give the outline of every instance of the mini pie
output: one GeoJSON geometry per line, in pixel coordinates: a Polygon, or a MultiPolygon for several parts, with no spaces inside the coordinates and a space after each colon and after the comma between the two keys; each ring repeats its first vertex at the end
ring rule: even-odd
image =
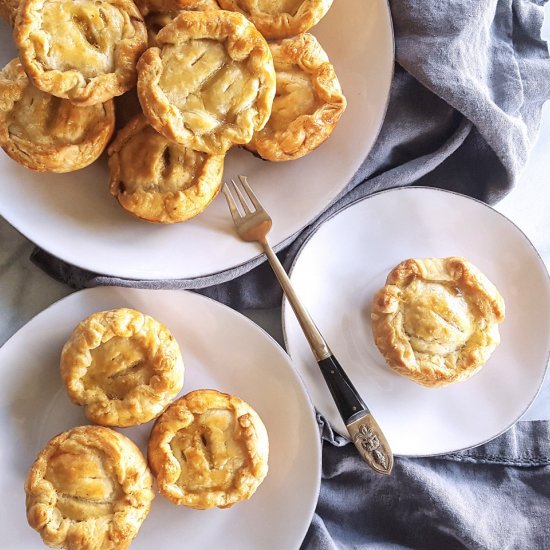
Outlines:
{"type": "Polygon", "coordinates": [[[31,468],[25,483],[27,518],[31,527],[39,532],[45,544],[54,547],[75,550],[121,550],[129,546],[149,511],[154,494],[152,488],[153,478],[142,454],[133,442],[123,435],[108,428],[97,426],[80,426],[54,437],[40,453],[31,468]]]}
{"type": "Polygon", "coordinates": [[[110,188],[112,195],[116,197],[121,206],[133,214],[148,221],[160,223],[171,223],[184,221],[197,215],[207,207],[220,190],[225,156],[198,152],[168,140],[153,129],[143,115],[138,115],[121,130],[109,148],[110,188]]]}
{"type": "Polygon", "coordinates": [[[183,386],[184,370],[182,357],[177,343],[166,327],[149,316],[128,308],[93,313],[78,325],[63,348],[61,356],[61,374],[70,398],[75,404],[83,406],[89,419],[101,425],[125,427],[144,423],[158,416],[179,392],[183,386]]]}
{"type": "Polygon", "coordinates": [[[148,446],[148,461],[156,478],[159,492],[176,504],[199,509],[206,509],[214,507],[227,508],[242,500],[250,498],[267,474],[268,466],[268,438],[266,430],[259,416],[247,403],[236,397],[213,390],[196,390],[175,401],[157,420],[152,430],[148,446]]]}
{"type": "Polygon", "coordinates": [[[13,28],[21,0],[0,0],[0,17],[4,18],[13,28]]]}
{"type": "Polygon", "coordinates": [[[500,342],[498,324],[504,320],[505,308],[503,299],[493,284],[471,263],[460,257],[411,259],[402,262],[391,271],[387,278],[386,286],[377,292],[373,300],[371,317],[374,340],[389,366],[395,371],[425,386],[431,387],[442,386],[469,378],[480,369],[500,342]]]}
{"type": "Polygon", "coordinates": [[[315,149],[329,137],[346,107],[346,101],[333,67],[324,51],[314,36],[306,33],[298,36],[270,43],[276,73],[277,89],[270,118],[264,128],[254,133],[252,140],[245,147],[261,156],[264,160],[279,161],[291,160],[301,157],[315,149]]]}
{"type": "Polygon", "coordinates": [[[156,40],[159,46],[149,48],[138,62],[138,95],[144,112],[151,125],[166,138],[196,150],[214,154],[223,154],[234,144],[247,143],[252,137],[253,132],[262,128],[269,117],[275,91],[275,75],[271,54],[266,41],[249,21],[240,14],[217,10],[204,12],[184,11],[158,33],[156,40]]]}
{"type": "Polygon", "coordinates": [[[14,36],[25,71],[37,88],[62,98],[66,98],[79,105],[90,105],[103,102],[127,91],[136,83],[136,62],[147,46],[147,35],[143,18],[132,0],[23,0],[16,22],[14,36]]]}
{"type": "Polygon", "coordinates": [[[104,150],[113,132],[115,121],[114,105],[112,99],[104,103],[85,107],[77,107],[67,100],[58,98],[37,89],[29,81],[18,59],[14,59],[0,71],[0,145],[11,158],[35,171],[68,172],[82,168],[94,162],[104,150]]]}
{"type": "Polygon", "coordinates": [[[222,9],[240,12],[250,19],[266,39],[276,39],[294,36],[307,31],[321,20],[331,7],[333,0],[217,0],[222,9]]]}

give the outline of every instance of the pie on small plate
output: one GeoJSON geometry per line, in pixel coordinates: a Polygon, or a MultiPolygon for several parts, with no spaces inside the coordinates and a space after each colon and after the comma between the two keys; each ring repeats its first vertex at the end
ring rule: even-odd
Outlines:
{"type": "MultiPolygon", "coordinates": [[[[34,459],[51,438],[74,427],[89,424],[83,410],[70,402],[59,373],[60,353],[68,335],[81,320],[94,312],[126,307],[146,313],[168,327],[182,349],[186,366],[184,394],[197,389],[209,388],[237,396],[254,408],[262,420],[269,437],[269,472],[250,500],[238,503],[227,509],[197,510],[175,505],[166,498],[157,496],[132,545],[132,550],[148,550],[162,546],[163,550],[181,550],[183,536],[186,549],[195,550],[223,547],[228,550],[257,549],[276,550],[299,547],[309,527],[317,501],[320,484],[321,446],[315,413],[301,381],[284,350],[259,327],[238,313],[212,300],[191,292],[98,287],[74,293],[53,305],[34,318],[0,348],[2,383],[0,387],[0,438],[5,472],[0,478],[0,490],[9,504],[0,517],[3,548],[44,549],[40,537],[28,526],[25,516],[24,482],[34,459]]],[[[126,429],[122,432],[139,446],[144,456],[153,422],[126,429]]]]}
{"type": "MultiPolygon", "coordinates": [[[[419,456],[447,453],[479,445],[499,435],[521,418],[536,397],[544,378],[550,353],[550,281],[544,263],[527,237],[506,217],[485,204],[465,196],[432,188],[414,187],[385,191],[358,201],[338,212],[315,231],[301,249],[292,267],[291,279],[309,312],[383,430],[393,451],[398,455],[419,456]],[[375,345],[372,331],[371,306],[375,293],[384,286],[388,273],[406,258],[443,258],[451,256],[467,257],[497,288],[506,305],[506,318],[499,326],[501,342],[482,369],[468,380],[442,387],[424,387],[392,371],[375,345]]],[[[286,301],[284,307],[284,333],[288,351],[303,378],[318,409],[341,435],[347,433],[328,391],[317,375],[317,365],[310,358],[310,350],[286,301]]]]}
{"type": "Polygon", "coordinates": [[[74,428],[53,437],[38,455],[30,470],[25,483],[27,518],[30,526],[39,532],[47,546],[69,548],[99,548],[107,550],[122,550],[128,547],[138,532],[149,511],[154,497],[153,478],[143,454],[129,438],[118,432],[101,426],[84,425],[74,428]]]}

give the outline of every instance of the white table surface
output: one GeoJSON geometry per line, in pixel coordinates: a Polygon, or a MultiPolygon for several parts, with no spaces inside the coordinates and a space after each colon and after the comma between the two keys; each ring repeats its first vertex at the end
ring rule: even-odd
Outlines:
{"type": "MultiPolygon", "coordinates": [[[[72,292],[70,288],[51,279],[28,260],[34,245],[19,233],[0,217],[0,346],[34,316],[51,304],[72,292]]],[[[497,205],[496,209],[504,214],[523,230],[538,250],[546,265],[550,269],[550,101],[543,108],[542,124],[538,138],[527,165],[514,190],[497,205]]],[[[539,395],[522,419],[527,420],[550,420],[550,374],[547,374],[539,395]]],[[[268,331],[280,344],[282,339],[279,308],[270,310],[242,312],[268,331]]],[[[550,38],[550,3],[545,8],[547,15],[542,35],[550,38]]]]}

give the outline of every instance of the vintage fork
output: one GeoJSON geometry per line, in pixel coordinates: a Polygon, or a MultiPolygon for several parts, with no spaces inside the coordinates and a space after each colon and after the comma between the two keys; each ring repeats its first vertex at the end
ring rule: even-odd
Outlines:
{"type": "Polygon", "coordinates": [[[294,290],[287,274],[267,240],[267,235],[272,225],[272,220],[255,195],[249,185],[246,176],[238,176],[243,190],[231,179],[231,187],[225,182],[222,189],[227,201],[238,235],[245,241],[258,242],[263,248],[272,268],[275,273],[308,341],[329,389],[352,440],[362,457],[372,469],[381,474],[390,474],[393,466],[393,455],[386,439],[380,428],[345,372],[336,359],[294,290]],[[248,198],[250,205],[245,198],[245,193],[248,198]],[[243,212],[239,211],[238,203],[243,212]]]}

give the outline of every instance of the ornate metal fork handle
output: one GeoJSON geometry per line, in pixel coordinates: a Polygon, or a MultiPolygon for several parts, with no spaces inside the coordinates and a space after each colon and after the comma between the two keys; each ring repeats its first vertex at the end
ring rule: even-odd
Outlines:
{"type": "Polygon", "coordinates": [[[225,182],[222,188],[227,200],[230,211],[238,233],[243,240],[260,243],[308,341],[332,396],[349,433],[351,439],[362,457],[372,469],[381,474],[389,474],[393,466],[393,454],[383,433],[342,367],[340,365],[297,295],[285,270],[267,240],[267,235],[272,225],[272,220],[252,191],[245,176],[238,176],[244,193],[233,179],[231,189],[225,182]],[[238,210],[237,201],[243,213],[238,210]]]}

